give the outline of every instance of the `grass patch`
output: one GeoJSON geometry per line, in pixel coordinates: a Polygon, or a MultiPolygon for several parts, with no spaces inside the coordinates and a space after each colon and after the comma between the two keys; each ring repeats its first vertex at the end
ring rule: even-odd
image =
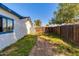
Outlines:
{"type": "Polygon", "coordinates": [[[29,55],[29,53],[34,45],[35,45],[37,37],[38,36],[30,35],[26,35],[26,36],[19,40],[14,44],[13,44],[10,46],[6,48],[0,52],[0,55],[7,56],[22,56],[29,55]]]}
{"type": "Polygon", "coordinates": [[[76,47],[74,44],[65,42],[66,41],[62,41],[64,40],[57,35],[51,34],[53,35],[45,34],[43,35],[41,35],[40,38],[44,38],[43,39],[48,41],[50,43],[54,45],[54,46],[55,47],[51,48],[55,50],[57,54],[61,54],[69,56],[79,56],[79,47],[76,47]]]}

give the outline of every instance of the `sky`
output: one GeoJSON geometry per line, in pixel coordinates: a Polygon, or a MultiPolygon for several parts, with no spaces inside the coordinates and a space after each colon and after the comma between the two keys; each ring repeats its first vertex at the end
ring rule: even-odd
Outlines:
{"type": "Polygon", "coordinates": [[[34,22],[34,20],[39,19],[42,21],[42,25],[46,25],[51,18],[54,17],[54,11],[56,11],[58,6],[58,4],[54,3],[4,3],[4,5],[8,7],[19,14],[23,16],[30,16],[32,21],[34,22]]]}

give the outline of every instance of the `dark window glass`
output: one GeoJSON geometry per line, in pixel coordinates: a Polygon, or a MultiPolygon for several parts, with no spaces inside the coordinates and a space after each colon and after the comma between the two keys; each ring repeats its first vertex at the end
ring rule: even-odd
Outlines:
{"type": "Polygon", "coordinates": [[[8,19],[7,24],[8,24],[7,29],[8,27],[8,31],[12,31],[12,29],[13,21],[8,19]]]}
{"type": "Polygon", "coordinates": [[[2,18],[0,16],[0,32],[2,32],[2,18]]]}
{"type": "Polygon", "coordinates": [[[0,17],[0,32],[2,32],[2,17],[0,17]]]}
{"type": "Polygon", "coordinates": [[[5,18],[3,18],[3,32],[7,32],[7,19],[5,18]]]}

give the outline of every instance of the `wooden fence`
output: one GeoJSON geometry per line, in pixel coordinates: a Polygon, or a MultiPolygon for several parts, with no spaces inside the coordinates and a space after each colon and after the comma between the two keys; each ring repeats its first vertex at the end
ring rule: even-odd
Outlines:
{"type": "Polygon", "coordinates": [[[55,33],[59,35],[64,38],[64,39],[68,41],[68,40],[73,42],[77,44],[79,44],[79,24],[74,24],[76,25],[65,25],[53,27],[43,27],[42,31],[45,33],[55,33]]]}

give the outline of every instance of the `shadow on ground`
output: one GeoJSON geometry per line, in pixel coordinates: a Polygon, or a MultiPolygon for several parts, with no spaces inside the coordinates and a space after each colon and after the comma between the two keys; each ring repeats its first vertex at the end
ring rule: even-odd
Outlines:
{"type": "Polygon", "coordinates": [[[30,54],[30,56],[79,56],[79,47],[70,42],[71,41],[68,42],[64,40],[62,40],[64,39],[59,36],[52,34],[54,35],[45,34],[43,35],[38,37],[38,39],[36,43],[36,44],[32,50],[30,54]]]}

